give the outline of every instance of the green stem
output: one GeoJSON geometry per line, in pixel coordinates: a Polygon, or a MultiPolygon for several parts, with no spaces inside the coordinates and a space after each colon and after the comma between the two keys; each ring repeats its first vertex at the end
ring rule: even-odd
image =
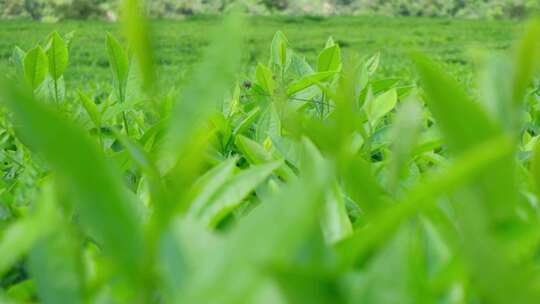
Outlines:
{"type": "MultiPolygon", "coordinates": [[[[129,137],[129,129],[127,120],[126,113],[125,111],[122,111],[122,117],[125,131],[127,136],[129,137]]],[[[124,93],[122,89],[122,85],[119,83],[118,87],[120,103],[122,104],[125,102],[125,98],[124,93]]]]}
{"type": "Polygon", "coordinates": [[[55,102],[58,107],[60,106],[58,92],[58,88],[57,79],[54,79],[54,84],[55,98],[55,102]]]}
{"type": "Polygon", "coordinates": [[[127,137],[128,135],[128,138],[130,134],[127,121],[126,114],[124,110],[122,113],[123,122],[127,137]]]}

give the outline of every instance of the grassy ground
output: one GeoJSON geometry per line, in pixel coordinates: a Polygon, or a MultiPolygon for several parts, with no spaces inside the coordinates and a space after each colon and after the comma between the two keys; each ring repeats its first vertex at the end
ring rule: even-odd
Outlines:
{"type": "MultiPolygon", "coordinates": [[[[445,63],[452,72],[465,82],[469,82],[472,77],[471,49],[503,50],[509,48],[518,24],[510,21],[477,21],[412,18],[364,17],[337,17],[328,19],[306,18],[297,18],[257,17],[249,20],[249,26],[246,26],[248,47],[245,53],[247,66],[253,66],[253,62],[258,60],[267,61],[268,46],[276,30],[282,30],[289,38],[294,48],[303,54],[310,60],[314,60],[321,47],[330,35],[334,37],[346,51],[357,52],[365,56],[381,51],[381,69],[378,74],[381,77],[402,77],[406,79],[413,77],[407,55],[411,51],[419,50],[445,63]]],[[[55,29],[63,33],[75,30],[77,33],[71,51],[71,63],[66,76],[69,85],[86,89],[96,86],[108,86],[110,76],[104,41],[106,31],[118,33],[118,25],[104,22],[83,22],[73,21],[56,24],[45,24],[22,21],[0,21],[0,68],[10,71],[9,58],[15,44],[26,50],[55,29]]],[[[212,28],[219,24],[217,18],[196,18],[183,21],[156,21],[154,26],[160,74],[166,81],[179,81],[188,75],[193,64],[200,57],[212,28]]]]}

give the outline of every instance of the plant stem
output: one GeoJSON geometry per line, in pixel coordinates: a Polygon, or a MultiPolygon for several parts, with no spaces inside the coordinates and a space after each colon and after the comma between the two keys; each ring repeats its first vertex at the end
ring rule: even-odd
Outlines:
{"type": "Polygon", "coordinates": [[[58,108],[60,105],[58,93],[58,88],[57,79],[54,79],[54,86],[55,98],[55,102],[58,108]]]}
{"type": "Polygon", "coordinates": [[[127,137],[128,135],[128,138],[130,134],[128,125],[125,111],[123,111],[122,114],[123,122],[127,137]]]}
{"type": "MultiPolygon", "coordinates": [[[[129,129],[127,120],[126,113],[125,111],[122,111],[122,117],[125,131],[127,136],[129,137],[129,129]]],[[[122,89],[122,84],[119,83],[118,87],[120,103],[122,104],[125,102],[125,98],[124,93],[122,89]]]]}

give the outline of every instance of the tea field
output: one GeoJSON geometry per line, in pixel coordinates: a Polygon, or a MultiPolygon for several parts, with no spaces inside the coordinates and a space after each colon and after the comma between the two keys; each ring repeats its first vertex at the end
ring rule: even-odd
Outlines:
{"type": "Polygon", "coordinates": [[[245,17],[234,9],[222,18],[199,17],[182,21],[147,21],[137,0],[125,0],[122,26],[101,22],[71,22],[47,24],[12,21],[0,21],[1,68],[0,81],[0,303],[87,304],[131,303],[138,304],[193,303],[216,304],[416,304],[537,304],[540,295],[540,18],[526,22],[362,17],[317,18],[245,17]]]}
{"type": "MultiPolygon", "coordinates": [[[[276,31],[281,30],[287,35],[297,51],[306,57],[311,63],[315,60],[319,50],[329,36],[334,37],[344,51],[357,53],[363,56],[372,55],[377,52],[381,52],[381,67],[377,78],[398,77],[406,79],[414,79],[410,60],[408,55],[410,51],[419,50],[445,63],[452,74],[467,82],[471,82],[475,50],[505,50],[510,46],[519,25],[516,21],[465,20],[391,17],[335,17],[331,18],[301,17],[252,17],[244,30],[247,42],[243,62],[246,75],[254,71],[251,67],[259,60],[266,60],[268,53],[267,45],[276,31]]],[[[93,21],[70,21],[58,24],[50,24],[10,21],[0,21],[0,66],[5,69],[13,68],[8,63],[14,44],[26,49],[55,29],[64,34],[75,30],[76,34],[72,47],[70,68],[66,72],[67,83],[76,87],[84,87],[110,83],[109,69],[104,40],[106,31],[118,33],[118,26],[112,23],[93,21]]],[[[209,34],[212,29],[219,25],[219,19],[214,17],[198,17],[182,21],[158,21],[153,24],[153,30],[158,60],[157,66],[164,81],[175,83],[189,75],[194,62],[198,61],[204,48],[208,44],[209,34]]]]}

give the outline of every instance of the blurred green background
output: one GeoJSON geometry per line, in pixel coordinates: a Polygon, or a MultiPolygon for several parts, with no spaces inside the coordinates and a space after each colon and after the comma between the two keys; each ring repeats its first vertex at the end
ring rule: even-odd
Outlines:
{"type": "MultiPolygon", "coordinates": [[[[315,61],[319,50],[329,36],[333,36],[345,52],[354,52],[366,57],[381,52],[381,65],[377,78],[397,77],[414,82],[414,71],[408,55],[409,51],[421,51],[443,62],[451,73],[465,83],[472,86],[475,49],[492,50],[506,50],[519,27],[519,22],[511,20],[467,20],[449,19],[372,16],[338,16],[327,18],[276,16],[250,17],[246,37],[247,41],[242,64],[245,78],[252,74],[256,62],[268,59],[268,43],[277,30],[282,30],[290,39],[294,48],[311,62],[315,61]]],[[[56,23],[19,21],[0,21],[0,66],[12,72],[15,66],[9,62],[15,44],[26,50],[54,29],[63,33],[76,32],[71,51],[70,67],[66,72],[66,80],[69,88],[94,89],[105,92],[110,88],[110,69],[105,46],[105,34],[108,30],[118,35],[121,27],[116,23],[101,21],[67,21],[56,23]]],[[[155,21],[152,28],[161,80],[168,85],[182,81],[190,76],[193,64],[198,61],[209,39],[208,33],[221,22],[219,17],[195,16],[182,21],[166,20],[155,21]]]]}

